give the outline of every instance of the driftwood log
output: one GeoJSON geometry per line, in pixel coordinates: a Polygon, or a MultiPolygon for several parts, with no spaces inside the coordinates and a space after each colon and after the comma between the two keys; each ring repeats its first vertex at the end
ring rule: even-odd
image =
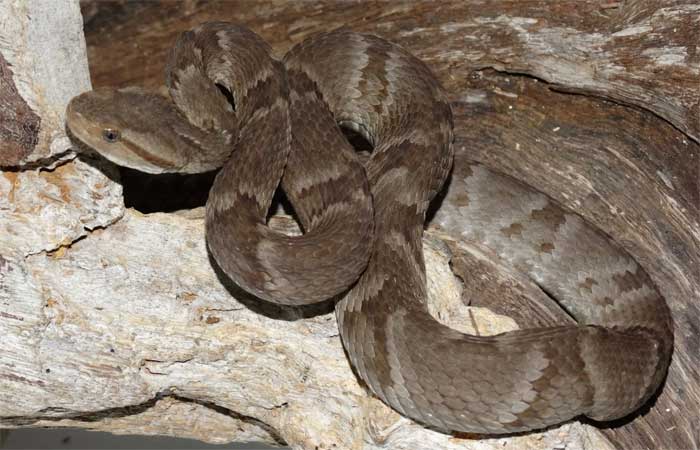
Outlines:
{"type": "MultiPolygon", "coordinates": [[[[562,1],[556,2],[470,1],[363,3],[333,2],[84,2],[85,36],[93,86],[141,85],[160,90],[165,56],[178,33],[206,20],[229,20],[247,25],[269,41],[279,55],[311,33],[344,26],[381,35],[404,46],[429,64],[450,93],[455,114],[456,165],[473,160],[530,183],[614,237],[647,269],[671,306],[675,323],[675,351],[664,389],[639,414],[613,424],[570,423],[544,432],[498,438],[435,433],[398,416],[360,386],[345,358],[329,303],[313,308],[280,308],[260,304],[232,286],[213,269],[205,249],[201,208],[170,213],[162,212],[202,205],[210,178],[144,178],[88,156],[76,157],[63,130],[63,109],[73,95],[90,87],[78,4],[74,1],[10,1],[0,3],[0,218],[0,427],[68,426],[130,434],[165,434],[218,442],[251,440],[306,449],[621,448],[693,449],[698,447],[700,340],[700,189],[700,5],[692,1],[562,1]],[[145,189],[156,200],[158,190],[182,189],[185,199],[175,205],[144,201],[138,194],[145,189]]],[[[455,327],[483,334],[565,319],[538,288],[493,260],[487,251],[448,235],[432,224],[425,242],[434,315],[455,327]],[[506,294],[499,305],[479,305],[479,292],[494,284],[506,294]]],[[[454,179],[433,214],[448,215],[459,192],[459,181],[454,179]]]]}

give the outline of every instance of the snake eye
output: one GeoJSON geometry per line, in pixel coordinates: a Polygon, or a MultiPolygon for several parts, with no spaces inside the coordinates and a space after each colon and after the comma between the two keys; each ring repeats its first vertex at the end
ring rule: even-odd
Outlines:
{"type": "Polygon", "coordinates": [[[109,143],[113,143],[117,142],[120,138],[120,134],[119,130],[110,128],[105,128],[102,133],[103,137],[104,140],[109,143]]]}

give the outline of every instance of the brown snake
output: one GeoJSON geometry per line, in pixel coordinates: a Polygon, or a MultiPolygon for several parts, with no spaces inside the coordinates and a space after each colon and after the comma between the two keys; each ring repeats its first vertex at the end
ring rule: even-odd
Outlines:
{"type": "Polygon", "coordinates": [[[281,63],[271,56],[271,47],[249,29],[225,23],[207,23],[181,35],[172,52],[166,72],[172,101],[136,88],[91,91],[72,99],[66,116],[73,135],[115,163],[149,172],[203,172],[221,167],[206,204],[206,235],[209,249],[224,272],[240,286],[263,300],[292,305],[318,302],[349,290],[335,306],[342,339],[355,371],[379,398],[404,415],[439,429],[483,433],[505,433],[541,428],[582,415],[598,420],[613,420],[633,412],[658,389],[669,362],[673,341],[670,311],[643,269],[605,235],[521,183],[476,165],[455,169],[453,180],[463,192],[462,206],[447,212],[466,216],[458,223],[445,214],[437,215],[441,227],[484,244],[534,280],[578,321],[577,325],[521,330],[488,337],[465,335],[438,323],[427,312],[422,238],[426,209],[445,181],[452,165],[452,114],[445,93],[426,65],[403,49],[380,38],[344,30],[317,35],[293,47],[281,63]],[[266,213],[279,182],[292,203],[305,234],[293,238],[266,226],[266,213]],[[354,128],[374,146],[370,159],[363,165],[337,125],[354,128]],[[216,84],[232,92],[236,111],[216,84]]]}

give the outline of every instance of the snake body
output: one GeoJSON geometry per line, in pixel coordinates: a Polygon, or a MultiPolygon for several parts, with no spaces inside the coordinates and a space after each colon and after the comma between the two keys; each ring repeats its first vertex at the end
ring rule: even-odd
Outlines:
{"type": "Polygon", "coordinates": [[[452,175],[461,200],[435,218],[442,227],[484,244],[528,275],[578,320],[576,325],[521,330],[488,337],[465,335],[438,323],[427,311],[422,236],[427,206],[445,182],[452,164],[452,115],[445,93],[427,66],[402,48],[377,37],[341,30],[317,35],[293,47],[281,62],[273,58],[270,46],[248,29],[225,23],[207,23],[181,35],[172,51],[166,73],[172,101],[136,88],[92,91],[72,99],[66,116],[71,134],[115,163],[150,172],[200,172],[220,167],[206,206],[206,234],[209,250],[225,273],[243,288],[263,300],[294,305],[316,302],[346,292],[335,306],[342,340],[355,371],[378,397],[405,416],[439,429],[483,433],[506,433],[541,428],[582,415],[598,420],[612,420],[633,412],[656,391],[664,376],[672,350],[672,324],[668,307],[643,269],[608,237],[519,182],[478,165],[462,167],[452,175]],[[266,213],[279,183],[291,201],[305,234],[289,237],[266,226],[266,213]],[[374,146],[371,156],[363,165],[341,132],[339,124],[363,135],[374,146]],[[233,94],[233,104],[221,92],[233,94]],[[457,223],[452,214],[466,217],[457,223]]]}

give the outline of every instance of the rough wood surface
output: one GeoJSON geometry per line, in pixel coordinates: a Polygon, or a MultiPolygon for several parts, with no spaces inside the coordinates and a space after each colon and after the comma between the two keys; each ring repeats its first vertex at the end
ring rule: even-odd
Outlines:
{"type": "MultiPolygon", "coordinates": [[[[213,442],[252,440],[274,443],[283,440],[294,448],[393,449],[472,448],[480,442],[433,432],[404,419],[373,398],[357,382],[344,356],[333,314],[327,305],[320,308],[281,308],[261,305],[230,285],[227,290],[207,261],[201,216],[191,218],[175,214],[142,215],[129,210],[118,223],[58,251],[2,262],[3,337],[9,338],[3,348],[2,426],[73,426],[132,433],[134,423],[140,423],[139,432],[183,435],[213,442]],[[176,258],[187,264],[171,264],[176,258]]],[[[501,331],[480,320],[483,311],[472,311],[471,316],[460,305],[460,285],[449,269],[448,260],[439,241],[426,241],[434,297],[442,301],[436,305],[443,320],[469,332],[471,320],[476,320],[481,333],[501,331]]],[[[510,440],[520,448],[550,448],[565,442],[579,449],[607,448],[605,440],[576,423],[548,432],[522,436],[510,440]]],[[[493,440],[486,448],[499,448],[506,439],[493,440]]]]}
{"type": "Polygon", "coordinates": [[[107,2],[99,8],[112,10],[105,14],[94,14],[90,27],[103,33],[89,53],[92,77],[96,85],[117,81],[128,84],[138,81],[155,87],[161,83],[164,57],[178,31],[206,20],[234,20],[248,25],[274,46],[280,55],[294,43],[315,32],[346,26],[358,31],[374,32],[403,45],[432,66],[448,89],[458,93],[464,86],[464,75],[475,69],[492,68],[502,71],[532,75],[568,91],[593,94],[649,110],[677,127],[696,141],[700,140],[700,92],[696,87],[700,74],[700,5],[692,1],[629,0],[622,2],[586,1],[486,1],[400,2],[256,2],[254,7],[244,0],[217,2],[107,2]],[[123,27],[132,17],[139,24],[126,27],[138,34],[128,39],[123,27]],[[104,54],[120,54],[107,65],[98,63],[104,54]],[[125,47],[134,45],[135,40],[140,51],[122,52],[125,47]],[[159,22],[159,28],[149,30],[145,24],[159,22]]]}
{"type": "MultiPolygon", "coordinates": [[[[206,20],[232,20],[249,26],[271,43],[279,55],[308,34],[341,26],[376,33],[403,45],[429,63],[451,94],[456,117],[456,165],[477,161],[528,182],[615,237],[649,271],[673,310],[676,330],[674,359],[663,392],[642,414],[601,429],[574,423],[542,433],[481,441],[471,436],[448,437],[403,420],[360,388],[345,359],[330,310],[267,310],[234,290],[235,302],[210,267],[203,244],[201,219],[174,214],[143,215],[123,208],[113,168],[88,159],[74,160],[50,171],[19,170],[0,174],[0,337],[0,425],[73,426],[125,432],[138,423],[139,432],[181,435],[219,442],[250,439],[273,443],[283,440],[297,448],[601,448],[608,442],[618,448],[697,448],[700,392],[698,319],[700,232],[698,205],[700,62],[697,48],[700,13],[695,2],[533,2],[347,3],[207,2],[86,2],[88,53],[94,85],[161,85],[164,56],[178,33],[206,20]]],[[[542,292],[488,259],[488,250],[474,249],[438,226],[459,202],[459,179],[454,179],[432,222],[428,243],[433,290],[435,315],[462,327],[482,311],[465,313],[462,302],[477,304],[485,277],[512,290],[502,305],[483,305],[500,312],[522,311],[521,298],[534,291],[536,312],[513,317],[520,326],[557,320],[542,292]],[[457,284],[446,262],[452,252],[452,268],[465,282],[457,284]]]]}
{"type": "Polygon", "coordinates": [[[89,74],[83,70],[69,70],[74,67],[81,68],[85,57],[85,47],[82,35],[78,4],[74,2],[55,2],[51,0],[38,0],[29,2],[18,0],[0,1],[0,166],[14,166],[44,159],[43,165],[48,165],[48,158],[63,155],[64,159],[70,157],[71,144],[63,130],[66,101],[90,87],[89,74]]]}

